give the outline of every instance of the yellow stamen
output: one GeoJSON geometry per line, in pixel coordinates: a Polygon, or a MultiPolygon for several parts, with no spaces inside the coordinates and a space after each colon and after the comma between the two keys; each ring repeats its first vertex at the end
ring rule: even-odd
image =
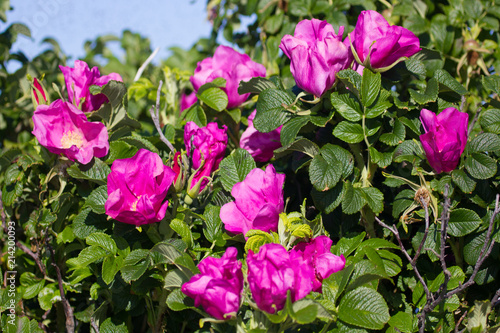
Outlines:
{"type": "Polygon", "coordinates": [[[68,149],[72,147],[73,145],[77,147],[77,148],[81,148],[82,147],[84,142],[82,133],[77,131],[68,131],[63,134],[63,135],[61,139],[61,145],[63,149],[68,149]]]}

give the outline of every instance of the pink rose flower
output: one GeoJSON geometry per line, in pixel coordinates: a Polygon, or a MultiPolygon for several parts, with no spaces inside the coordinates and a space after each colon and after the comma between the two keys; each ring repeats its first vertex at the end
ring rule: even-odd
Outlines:
{"type": "Polygon", "coordinates": [[[391,26],[382,15],[377,12],[372,10],[362,11],[358,18],[355,28],[350,34],[352,43],[361,63],[366,67],[369,66],[373,69],[378,69],[388,67],[394,65],[401,57],[410,57],[421,50],[419,39],[409,30],[399,26],[391,26]],[[369,56],[369,63],[366,61],[369,56]]]}
{"type": "Polygon", "coordinates": [[[234,185],[231,193],[235,200],[222,206],[220,213],[220,217],[227,231],[235,234],[242,233],[245,235],[250,229],[258,229],[266,232],[273,231],[277,231],[279,219],[279,214],[284,210],[283,187],[285,175],[276,173],[273,165],[269,164],[265,171],[258,168],[254,169],[246,176],[245,180],[234,185]]]}
{"type": "Polygon", "coordinates": [[[248,118],[248,126],[241,136],[240,141],[240,148],[247,150],[254,158],[255,161],[262,162],[268,162],[273,156],[274,150],[281,147],[280,136],[282,126],[270,132],[266,133],[259,132],[253,125],[253,120],[256,114],[256,110],[254,110],[248,118]]]}
{"type": "Polygon", "coordinates": [[[107,97],[103,94],[92,95],[89,90],[90,86],[93,85],[103,86],[111,80],[119,81],[123,81],[120,75],[115,72],[105,76],[101,76],[98,67],[89,68],[86,62],[78,60],[75,60],[75,68],[60,66],[59,67],[63,73],[68,93],[69,102],[81,107],[81,111],[88,112],[98,110],[102,104],[108,102],[107,97]],[[83,104],[80,106],[82,99],[84,99],[83,104]]]}
{"type": "Polygon", "coordinates": [[[192,105],[196,103],[197,99],[196,94],[196,92],[192,92],[191,94],[187,95],[183,93],[181,96],[180,105],[180,109],[181,113],[185,110],[192,106],[192,105]]]}
{"type": "Polygon", "coordinates": [[[228,104],[227,109],[231,109],[236,107],[245,102],[249,94],[239,95],[238,88],[240,81],[247,81],[254,77],[265,77],[266,71],[264,66],[251,60],[249,56],[238,52],[227,46],[219,46],[216,50],[213,57],[204,59],[203,61],[199,62],[193,76],[190,79],[196,92],[204,84],[212,81],[216,78],[223,77],[226,81],[226,87],[222,89],[228,94],[228,104]]]}
{"type": "Polygon", "coordinates": [[[301,257],[289,252],[280,244],[266,244],[261,246],[259,251],[256,255],[250,249],[247,257],[248,273],[247,279],[252,296],[258,307],[262,310],[272,314],[284,308],[286,301],[288,289],[291,291],[291,300],[294,302],[308,295],[311,291],[313,287],[312,282],[314,278],[314,272],[311,265],[307,264],[301,257]]]}
{"type": "Polygon", "coordinates": [[[330,251],[332,244],[332,240],[326,236],[319,236],[308,242],[301,242],[294,246],[291,252],[295,253],[308,262],[313,267],[315,275],[313,281],[313,291],[318,292],[322,292],[322,281],[327,278],[332,274],[341,270],[344,269],[346,261],[343,255],[339,256],[332,254],[330,251]]]}
{"type": "Polygon", "coordinates": [[[318,97],[322,96],[325,92],[332,88],[335,81],[336,73],[348,67],[352,61],[348,47],[342,41],[342,36],[344,31],[344,27],[340,27],[337,35],[332,27],[327,21],[323,21],[316,19],[310,20],[303,20],[296,25],[294,36],[286,35],[282,38],[280,48],[291,61],[290,68],[291,72],[294,77],[298,87],[318,97]]]}
{"type": "Polygon", "coordinates": [[[437,173],[453,171],[457,166],[466,145],[468,136],[468,114],[451,107],[444,110],[436,116],[436,114],[426,109],[421,110],[420,120],[424,128],[425,134],[420,135],[420,139],[428,161],[430,165],[437,173]]]}
{"type": "Polygon", "coordinates": [[[208,179],[215,170],[217,170],[221,161],[224,157],[227,144],[227,128],[224,124],[221,130],[216,123],[208,123],[206,127],[201,128],[193,122],[188,122],[185,127],[184,132],[184,139],[187,155],[192,157],[192,171],[197,170],[188,182],[188,191],[196,187],[195,192],[189,194],[193,197],[203,190],[208,182],[208,179]]]}
{"type": "Polygon", "coordinates": [[[109,150],[108,133],[105,125],[99,122],[89,122],[83,112],[70,103],[61,100],[57,100],[49,105],[40,104],[36,109],[33,115],[34,128],[32,132],[36,137],[41,145],[45,147],[51,152],[55,154],[62,154],[72,161],[77,161],[83,164],[87,164],[91,161],[93,157],[102,157],[106,156],[109,150]]]}
{"type": "Polygon", "coordinates": [[[237,258],[237,249],[233,247],[229,247],[221,258],[208,257],[202,260],[198,266],[200,273],[192,277],[189,282],[183,284],[181,290],[185,294],[194,299],[195,306],[202,306],[207,313],[217,319],[223,320],[231,318],[235,316],[240,306],[243,288],[243,275],[241,269],[242,265],[237,258]]]}
{"type": "Polygon", "coordinates": [[[161,221],[164,217],[168,206],[168,201],[165,199],[168,191],[175,178],[175,174],[170,167],[164,165],[160,157],[156,154],[145,149],[140,149],[133,158],[119,159],[114,161],[111,168],[111,173],[107,176],[108,183],[107,188],[108,194],[108,198],[105,204],[105,208],[106,214],[118,221],[138,226],[161,221]]]}

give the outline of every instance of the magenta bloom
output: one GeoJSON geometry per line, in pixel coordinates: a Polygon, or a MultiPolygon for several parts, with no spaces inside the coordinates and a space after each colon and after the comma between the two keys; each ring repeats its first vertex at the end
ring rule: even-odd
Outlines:
{"type": "Polygon", "coordinates": [[[254,300],[260,309],[269,313],[274,313],[280,310],[285,306],[288,290],[290,290],[292,303],[308,295],[311,291],[313,287],[312,282],[314,278],[314,272],[311,265],[307,264],[301,257],[289,252],[280,244],[266,244],[260,247],[259,253],[255,254],[250,250],[247,257],[248,273],[247,280],[254,300]]]}
{"type": "Polygon", "coordinates": [[[349,47],[342,42],[342,36],[344,31],[344,27],[340,27],[337,35],[332,27],[327,21],[323,21],[316,19],[310,20],[303,20],[296,25],[294,36],[286,35],[282,38],[280,48],[291,61],[290,68],[291,72],[294,77],[298,87],[319,97],[332,87],[335,81],[336,72],[348,68],[352,60],[349,50],[349,47]]]}
{"type": "Polygon", "coordinates": [[[46,105],[50,104],[50,103],[47,92],[43,86],[37,78],[33,78],[32,87],[32,101],[35,108],[35,109],[41,104],[46,104],[46,105]]]}
{"type": "Polygon", "coordinates": [[[221,161],[224,157],[227,144],[227,128],[224,124],[221,130],[216,123],[208,123],[206,127],[199,128],[194,122],[188,122],[185,127],[184,132],[184,139],[187,155],[192,157],[192,171],[197,170],[190,180],[188,187],[189,190],[198,185],[199,189],[196,193],[201,192],[208,182],[208,179],[215,170],[217,170],[221,161]]]}
{"type": "Polygon", "coordinates": [[[181,96],[180,103],[180,109],[181,113],[186,109],[187,109],[196,103],[197,99],[196,94],[196,92],[192,92],[191,94],[187,95],[183,93],[181,96]]]}
{"type": "Polygon", "coordinates": [[[233,247],[229,247],[221,258],[208,257],[204,259],[199,263],[198,267],[201,273],[192,277],[189,282],[183,284],[181,289],[183,293],[192,298],[193,298],[197,307],[201,305],[207,313],[215,318],[222,320],[228,319],[235,316],[240,306],[243,287],[243,276],[241,268],[242,264],[237,259],[237,249],[233,247]]]}
{"type": "Polygon", "coordinates": [[[245,235],[250,229],[258,229],[266,232],[273,231],[277,231],[279,219],[279,214],[284,210],[283,187],[285,175],[276,173],[273,165],[269,164],[265,171],[258,168],[254,169],[248,174],[243,182],[236,183],[232,189],[231,193],[235,200],[222,206],[220,213],[220,217],[227,231],[235,234],[242,233],[245,235]]]}
{"type": "Polygon", "coordinates": [[[399,26],[391,26],[382,15],[377,12],[372,10],[362,11],[358,18],[355,28],[350,35],[352,43],[361,63],[366,67],[370,67],[373,69],[378,69],[388,67],[398,62],[402,57],[409,57],[421,50],[419,39],[409,30],[399,26]],[[370,54],[369,65],[365,62],[370,54]]]}
{"type": "Polygon", "coordinates": [[[247,150],[254,158],[255,161],[262,162],[268,162],[273,156],[274,150],[281,147],[280,136],[282,126],[270,132],[266,133],[259,132],[253,125],[253,120],[256,114],[256,110],[254,110],[248,118],[248,127],[243,133],[240,139],[240,148],[247,150]]]}
{"type": "Polygon", "coordinates": [[[57,154],[63,154],[69,159],[73,161],[77,161],[83,164],[87,164],[91,161],[93,157],[103,157],[107,155],[109,149],[108,134],[105,125],[99,122],[89,122],[83,112],[70,103],[61,100],[57,100],[49,105],[39,104],[33,115],[34,128],[32,133],[35,135],[41,145],[45,147],[51,152],[57,154]]]}
{"type": "Polygon", "coordinates": [[[138,226],[161,221],[164,217],[168,206],[168,201],[165,200],[168,191],[175,178],[175,174],[170,167],[164,165],[161,159],[157,154],[145,149],[140,149],[133,158],[119,159],[114,161],[111,168],[111,173],[107,176],[108,183],[107,188],[108,194],[108,198],[105,204],[105,213],[118,221],[138,226]]]}
{"type": "Polygon", "coordinates": [[[313,281],[313,291],[320,292],[322,291],[322,281],[327,278],[332,274],[341,270],[345,267],[346,260],[343,255],[339,256],[335,255],[330,252],[332,242],[330,238],[326,236],[318,236],[307,243],[305,242],[301,242],[294,246],[291,252],[295,253],[309,263],[313,267],[315,275],[313,281]]]}
{"type": "Polygon", "coordinates": [[[59,67],[63,73],[68,93],[69,102],[73,103],[81,107],[82,111],[86,112],[98,110],[103,104],[109,101],[104,94],[92,95],[89,90],[90,86],[93,85],[103,86],[111,80],[119,81],[123,81],[120,75],[115,72],[105,76],[101,76],[98,67],[89,68],[86,62],[78,60],[75,60],[75,66],[74,68],[62,66],[59,67]],[[84,99],[83,104],[80,106],[82,99],[84,99]]]}
{"type": "Polygon", "coordinates": [[[191,76],[190,80],[196,92],[204,84],[212,81],[217,78],[221,77],[226,80],[226,87],[222,89],[228,94],[228,109],[234,108],[245,102],[249,94],[239,95],[238,88],[240,81],[247,81],[254,77],[265,77],[266,71],[264,66],[251,60],[249,56],[238,52],[227,46],[219,46],[216,50],[213,57],[204,59],[203,61],[199,62],[193,76],[191,76]]]}
{"type": "Polygon", "coordinates": [[[451,107],[444,110],[436,116],[436,114],[426,109],[421,110],[420,120],[424,128],[425,134],[420,135],[420,139],[427,158],[430,165],[437,173],[446,172],[451,172],[457,167],[460,157],[464,150],[467,142],[468,132],[468,114],[451,107]]]}

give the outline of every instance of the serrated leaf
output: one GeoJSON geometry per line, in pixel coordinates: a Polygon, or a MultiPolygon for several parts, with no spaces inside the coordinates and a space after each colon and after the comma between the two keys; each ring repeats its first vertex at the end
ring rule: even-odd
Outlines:
{"type": "Polygon", "coordinates": [[[300,324],[307,324],[311,323],[315,320],[318,313],[318,304],[311,300],[302,299],[298,301],[293,304],[292,311],[290,311],[290,315],[294,321],[300,324]]]}
{"type": "Polygon", "coordinates": [[[492,75],[488,76],[482,76],[482,83],[484,88],[497,94],[500,94],[500,76],[498,75],[492,75]]]}
{"type": "Polygon", "coordinates": [[[341,295],[351,278],[352,273],[354,269],[354,265],[349,265],[342,270],[338,272],[334,273],[329,277],[323,281],[322,289],[324,298],[332,302],[332,303],[336,303],[337,298],[341,295]]]}
{"type": "Polygon", "coordinates": [[[370,119],[375,118],[379,116],[389,109],[392,105],[392,103],[388,100],[391,95],[391,93],[386,90],[382,89],[375,102],[375,104],[371,105],[372,106],[366,108],[365,111],[366,118],[370,119]]]}
{"type": "Polygon", "coordinates": [[[394,152],[393,158],[395,162],[399,163],[405,161],[412,163],[418,163],[421,159],[420,155],[421,153],[421,147],[419,147],[419,144],[412,140],[407,140],[398,145],[394,152]]]}
{"type": "Polygon", "coordinates": [[[175,290],[171,292],[167,298],[166,302],[169,308],[174,311],[181,311],[187,309],[193,309],[194,307],[194,300],[191,298],[183,294],[180,289],[175,289],[175,290]]]}
{"type": "Polygon", "coordinates": [[[343,254],[346,257],[356,250],[356,249],[362,242],[367,233],[363,232],[362,233],[354,237],[350,238],[342,237],[334,246],[332,252],[334,254],[339,255],[343,254]]]}
{"type": "Polygon", "coordinates": [[[436,78],[432,78],[427,82],[427,86],[424,92],[419,92],[413,89],[408,89],[409,92],[412,99],[417,103],[421,105],[427,104],[436,101],[438,96],[438,82],[436,78]]]}
{"type": "Polygon", "coordinates": [[[231,154],[222,160],[219,167],[220,171],[221,182],[225,190],[231,191],[235,184],[244,180],[250,171],[257,167],[252,156],[244,149],[239,148],[234,150],[231,154]]]}
{"type": "Polygon", "coordinates": [[[211,108],[219,112],[225,109],[228,105],[228,96],[224,91],[217,87],[210,87],[206,89],[201,89],[197,91],[196,95],[198,99],[207,105],[211,108]]]}
{"type": "Polygon", "coordinates": [[[392,316],[388,323],[391,327],[393,327],[397,328],[400,332],[407,333],[412,333],[414,328],[413,321],[414,323],[414,318],[411,314],[403,312],[399,312],[392,316]]]}
{"type": "Polygon", "coordinates": [[[315,205],[319,210],[323,211],[327,214],[331,213],[342,201],[344,194],[344,186],[342,182],[339,182],[334,188],[324,192],[318,191],[313,188],[311,192],[312,197],[315,205]]]}
{"type": "Polygon", "coordinates": [[[316,155],[313,159],[309,167],[309,177],[312,184],[316,190],[321,191],[326,191],[334,187],[340,179],[341,171],[338,167],[339,161],[332,155],[328,157],[333,160],[328,161],[321,155],[316,155]]]}
{"type": "Polygon", "coordinates": [[[259,99],[257,105],[257,112],[253,122],[256,129],[261,132],[266,133],[272,131],[285,123],[289,117],[289,112],[285,110],[284,105],[291,105],[294,101],[288,93],[277,89],[266,89],[259,95],[259,99]]]}
{"type": "Polygon", "coordinates": [[[97,233],[93,233],[86,238],[86,241],[88,245],[98,246],[104,249],[114,255],[116,254],[118,249],[116,243],[111,237],[110,235],[100,232],[95,232],[97,233]]]}
{"type": "Polygon", "coordinates": [[[457,169],[452,171],[452,179],[455,184],[460,188],[462,192],[467,193],[471,193],[473,192],[476,186],[476,182],[471,178],[468,175],[464,170],[460,169],[457,169]]]}
{"type": "MultiPolygon", "coordinates": [[[[448,269],[451,274],[450,280],[448,281],[447,290],[452,290],[456,288],[463,283],[465,279],[465,275],[461,268],[457,266],[448,267],[448,269]]],[[[444,282],[445,277],[444,276],[444,272],[440,272],[440,273],[429,285],[429,291],[433,292],[437,292],[441,286],[444,282]]]]}
{"type": "Polygon", "coordinates": [[[492,152],[500,150],[500,139],[497,134],[489,133],[482,133],[477,136],[469,143],[467,147],[469,153],[492,152]]]}
{"type": "Polygon", "coordinates": [[[479,179],[487,179],[492,177],[496,174],[497,170],[497,164],[495,160],[488,156],[484,154],[480,153],[474,153],[466,157],[465,163],[465,167],[469,174],[473,177],[479,179]]]}
{"type": "Polygon", "coordinates": [[[82,249],[82,250],[78,255],[78,257],[69,259],[68,258],[67,263],[70,268],[69,270],[73,270],[79,267],[85,267],[92,263],[93,263],[104,258],[107,254],[105,250],[99,246],[90,246],[82,249]]]}
{"type": "Polygon", "coordinates": [[[143,148],[155,153],[158,154],[160,153],[158,149],[148,140],[140,136],[127,136],[129,137],[125,137],[121,138],[121,140],[132,145],[139,149],[143,148]]]}
{"type": "Polygon", "coordinates": [[[364,106],[367,107],[371,106],[375,101],[380,92],[381,84],[381,74],[372,72],[369,68],[364,68],[362,77],[361,92],[361,99],[364,106]]]}
{"type": "Polygon", "coordinates": [[[115,161],[117,159],[122,159],[129,158],[134,156],[138,150],[138,148],[123,141],[119,140],[117,141],[110,142],[109,154],[107,159],[106,160],[107,163],[111,163],[115,161]]]}
{"type": "Polygon", "coordinates": [[[120,269],[121,275],[125,282],[129,283],[138,279],[145,273],[149,266],[150,262],[149,251],[142,249],[137,249],[130,252],[123,262],[123,264],[120,269]]]}
{"type": "Polygon", "coordinates": [[[342,140],[348,143],[358,143],[364,140],[364,134],[363,129],[360,124],[355,123],[351,123],[347,121],[342,121],[334,128],[333,135],[342,140]]]}
{"type": "Polygon", "coordinates": [[[362,77],[360,74],[355,71],[351,69],[345,69],[347,70],[342,70],[338,72],[336,76],[352,91],[357,95],[359,96],[359,92],[361,91],[362,77]]]}
{"type": "Polygon", "coordinates": [[[480,120],[480,124],[483,130],[487,132],[490,132],[496,134],[500,134],[500,109],[490,109],[481,113],[480,120]]]}
{"type": "Polygon", "coordinates": [[[105,212],[105,204],[108,198],[107,187],[106,185],[101,185],[103,186],[100,186],[96,189],[92,191],[85,201],[83,208],[89,207],[93,210],[92,211],[98,214],[104,214],[105,212]]]}
{"type": "Polygon", "coordinates": [[[382,212],[384,207],[384,197],[381,191],[376,188],[372,187],[366,187],[361,189],[363,194],[363,196],[368,205],[376,215],[382,212]]]}
{"type": "Polygon", "coordinates": [[[34,156],[31,154],[25,153],[21,155],[17,161],[17,165],[20,167],[25,171],[35,165],[40,165],[42,164],[41,157],[39,156],[34,156]]]}
{"type": "Polygon", "coordinates": [[[439,83],[447,87],[453,91],[460,95],[464,95],[468,94],[468,91],[453,77],[447,71],[442,69],[437,69],[434,75],[434,77],[439,83]]]}
{"type": "Polygon", "coordinates": [[[484,245],[486,241],[486,231],[478,234],[473,234],[467,237],[465,243],[463,252],[464,254],[464,259],[466,263],[472,266],[476,264],[479,259],[479,256],[484,245]]]}
{"type": "Polygon", "coordinates": [[[260,230],[250,230],[246,233],[245,237],[248,238],[245,245],[245,251],[247,252],[251,249],[254,253],[258,253],[261,246],[265,244],[271,243],[275,242],[272,236],[268,233],[260,230]]]}
{"type": "Polygon", "coordinates": [[[207,118],[205,112],[202,107],[198,106],[200,105],[195,105],[182,113],[182,117],[188,122],[191,121],[195,123],[200,127],[204,127],[207,126],[207,118]]]}
{"type": "Polygon", "coordinates": [[[77,238],[84,239],[92,233],[100,231],[105,231],[109,227],[109,223],[106,219],[105,215],[93,213],[90,208],[85,208],[77,215],[73,221],[73,233],[77,238]]]}
{"type": "Polygon", "coordinates": [[[362,114],[361,107],[356,99],[349,95],[353,94],[351,93],[340,94],[337,92],[333,92],[331,95],[331,102],[337,111],[339,113],[347,120],[352,122],[356,122],[362,119],[362,114]]]}
{"type": "Polygon", "coordinates": [[[222,207],[209,205],[205,209],[204,215],[205,221],[205,228],[203,228],[203,232],[208,241],[212,243],[217,241],[221,238],[223,233],[222,222],[220,218],[220,208],[222,207]]]}
{"type": "Polygon", "coordinates": [[[313,142],[305,138],[301,138],[286,146],[284,146],[274,151],[276,158],[280,158],[287,155],[292,152],[295,151],[301,152],[310,156],[313,157],[318,154],[320,150],[318,146],[313,142]]]}
{"type": "Polygon", "coordinates": [[[291,119],[286,123],[282,127],[280,135],[280,139],[282,146],[288,145],[294,141],[297,135],[301,128],[307,124],[311,118],[310,116],[300,116],[291,119]]]}
{"type": "Polygon", "coordinates": [[[453,236],[457,237],[461,237],[471,233],[478,228],[482,221],[478,214],[474,211],[462,208],[453,210],[450,214],[448,233],[453,236]]]}
{"type": "Polygon", "coordinates": [[[265,90],[270,89],[275,89],[277,88],[275,84],[269,80],[265,78],[261,77],[255,77],[250,79],[250,80],[246,82],[244,81],[240,81],[238,89],[238,92],[240,95],[248,93],[259,93],[265,90]]]}
{"type": "Polygon", "coordinates": [[[367,203],[365,199],[362,191],[360,188],[354,187],[352,185],[348,180],[344,184],[344,195],[342,201],[342,211],[346,214],[350,215],[359,212],[363,206],[367,203]]]}
{"type": "Polygon", "coordinates": [[[386,152],[382,153],[377,151],[373,146],[369,146],[370,157],[373,163],[376,163],[379,167],[384,168],[391,164],[393,157],[393,152],[386,152]]]}
{"type": "Polygon", "coordinates": [[[187,224],[182,220],[176,218],[171,221],[170,226],[182,239],[187,245],[188,247],[192,247],[193,245],[193,236],[191,232],[191,230],[187,224]]]}
{"type": "Polygon", "coordinates": [[[98,185],[102,185],[106,184],[107,176],[111,171],[108,165],[107,165],[99,159],[94,158],[94,162],[89,169],[88,165],[84,167],[82,166],[80,167],[76,164],[74,164],[70,167],[66,169],[67,173],[72,177],[77,179],[88,180],[98,184],[98,185]]]}
{"type": "Polygon", "coordinates": [[[185,283],[189,281],[190,277],[186,276],[182,271],[176,268],[174,269],[169,271],[165,277],[164,283],[163,287],[167,289],[175,288],[179,288],[185,283]]]}
{"type": "Polygon", "coordinates": [[[313,234],[313,232],[310,226],[306,224],[301,224],[297,226],[294,226],[292,229],[292,236],[294,236],[298,238],[312,238],[313,234]]]}
{"type": "Polygon", "coordinates": [[[340,320],[352,325],[369,329],[379,330],[383,328],[385,324],[389,321],[390,317],[387,305],[383,298],[379,293],[372,289],[364,287],[360,287],[347,293],[341,300],[339,305],[338,316],[340,320]]]}
{"type": "Polygon", "coordinates": [[[395,119],[394,122],[393,132],[391,133],[385,133],[380,136],[380,141],[386,144],[391,146],[395,146],[402,143],[404,141],[406,134],[405,126],[397,119],[395,119]]]}
{"type": "Polygon", "coordinates": [[[108,318],[100,325],[99,330],[100,333],[128,333],[129,331],[125,323],[121,321],[121,324],[117,325],[116,326],[113,322],[111,318],[108,318]]]}
{"type": "Polygon", "coordinates": [[[109,256],[104,259],[102,266],[102,278],[104,282],[108,285],[113,281],[116,274],[120,269],[123,261],[122,257],[109,256]]]}

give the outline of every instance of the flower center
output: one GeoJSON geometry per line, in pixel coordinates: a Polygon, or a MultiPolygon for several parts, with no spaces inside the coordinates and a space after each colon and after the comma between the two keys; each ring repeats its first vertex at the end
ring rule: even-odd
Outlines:
{"type": "Polygon", "coordinates": [[[72,147],[73,145],[77,147],[77,148],[81,148],[82,147],[84,142],[82,133],[81,132],[73,131],[68,131],[63,134],[63,135],[61,139],[61,145],[63,149],[68,149],[72,147]]]}
{"type": "Polygon", "coordinates": [[[139,200],[141,199],[142,195],[139,195],[137,198],[137,199],[131,206],[132,211],[137,211],[137,205],[139,200]]]}

